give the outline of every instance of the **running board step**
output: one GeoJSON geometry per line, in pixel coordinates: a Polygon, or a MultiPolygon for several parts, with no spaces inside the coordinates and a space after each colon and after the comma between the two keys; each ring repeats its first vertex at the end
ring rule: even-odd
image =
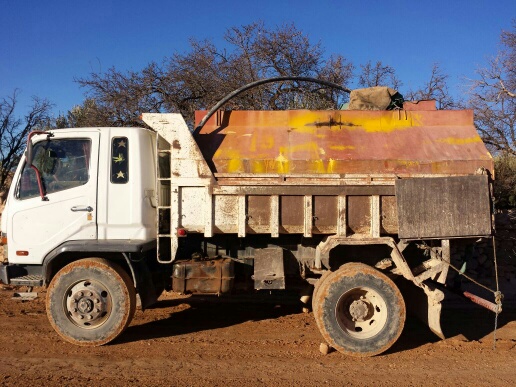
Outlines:
{"type": "Polygon", "coordinates": [[[43,284],[43,277],[39,275],[26,275],[24,276],[12,278],[10,279],[10,283],[11,285],[22,286],[42,286],[43,284]]]}

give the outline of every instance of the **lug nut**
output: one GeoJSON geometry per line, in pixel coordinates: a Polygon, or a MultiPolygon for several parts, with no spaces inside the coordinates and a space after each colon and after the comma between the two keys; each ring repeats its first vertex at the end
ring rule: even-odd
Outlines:
{"type": "Polygon", "coordinates": [[[93,316],[92,315],[88,315],[88,320],[92,320],[93,318],[93,316]]]}
{"type": "Polygon", "coordinates": [[[83,292],[82,291],[77,294],[81,297],[83,297],[83,292]]]}
{"type": "Polygon", "coordinates": [[[92,297],[90,296],[93,296],[93,294],[94,293],[90,292],[89,291],[88,296],[92,297]]]}
{"type": "Polygon", "coordinates": [[[80,319],[84,319],[84,316],[82,315],[79,316],[80,319]]]}

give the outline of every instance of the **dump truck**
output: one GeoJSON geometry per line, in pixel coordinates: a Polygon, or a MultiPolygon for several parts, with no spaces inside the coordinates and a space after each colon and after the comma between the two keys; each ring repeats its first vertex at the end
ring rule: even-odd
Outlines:
{"type": "Polygon", "coordinates": [[[144,310],[166,289],[185,294],[229,296],[245,293],[274,295],[296,290],[308,307],[311,303],[316,324],[328,345],[347,355],[370,356],[385,352],[401,336],[408,307],[422,313],[432,331],[441,337],[440,314],[450,262],[450,245],[457,240],[473,241],[493,235],[492,188],[493,160],[474,127],[472,110],[438,111],[433,101],[405,102],[400,110],[363,110],[217,111],[206,119],[206,112],[196,112],[196,122],[205,121],[193,131],[180,114],[142,114],[148,128],[83,128],[51,130],[29,134],[26,153],[17,167],[2,217],[3,262],[0,266],[0,279],[6,284],[47,287],[46,305],[49,321],[60,337],[76,345],[97,346],[112,342],[130,324],[139,300],[144,310]]]}

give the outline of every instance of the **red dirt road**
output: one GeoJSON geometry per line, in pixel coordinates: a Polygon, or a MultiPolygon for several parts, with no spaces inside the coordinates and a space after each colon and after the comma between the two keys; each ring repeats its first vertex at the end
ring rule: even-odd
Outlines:
{"type": "Polygon", "coordinates": [[[437,340],[420,321],[409,318],[404,331],[397,343],[385,354],[370,358],[353,358],[334,352],[324,356],[318,351],[321,338],[312,315],[302,313],[298,305],[279,305],[274,303],[207,301],[168,294],[153,309],[137,312],[132,324],[115,343],[99,348],[82,348],[63,342],[50,326],[44,308],[45,291],[39,288],[39,298],[29,302],[10,300],[14,290],[0,284],[0,385],[12,386],[29,385],[139,386],[144,385],[217,386],[297,386],[332,385],[426,385],[430,386],[468,385],[510,386],[516,379],[516,311],[504,311],[500,316],[496,351],[492,350],[494,314],[477,308],[455,309],[443,313],[444,329],[451,337],[443,341],[437,340]]]}

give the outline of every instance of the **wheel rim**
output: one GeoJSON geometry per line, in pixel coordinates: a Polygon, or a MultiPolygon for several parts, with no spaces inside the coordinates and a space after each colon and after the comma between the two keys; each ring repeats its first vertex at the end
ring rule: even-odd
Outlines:
{"type": "Polygon", "coordinates": [[[93,329],[103,324],[109,317],[112,306],[112,302],[110,294],[105,286],[101,282],[90,280],[82,280],[72,285],[65,294],[64,305],[68,319],[74,324],[85,329],[93,329]]]}
{"type": "Polygon", "coordinates": [[[378,292],[373,289],[366,287],[359,287],[350,290],[341,296],[336,306],[335,311],[336,319],[341,329],[348,335],[358,339],[367,339],[372,337],[379,333],[387,323],[388,312],[385,301],[378,292]]]}

